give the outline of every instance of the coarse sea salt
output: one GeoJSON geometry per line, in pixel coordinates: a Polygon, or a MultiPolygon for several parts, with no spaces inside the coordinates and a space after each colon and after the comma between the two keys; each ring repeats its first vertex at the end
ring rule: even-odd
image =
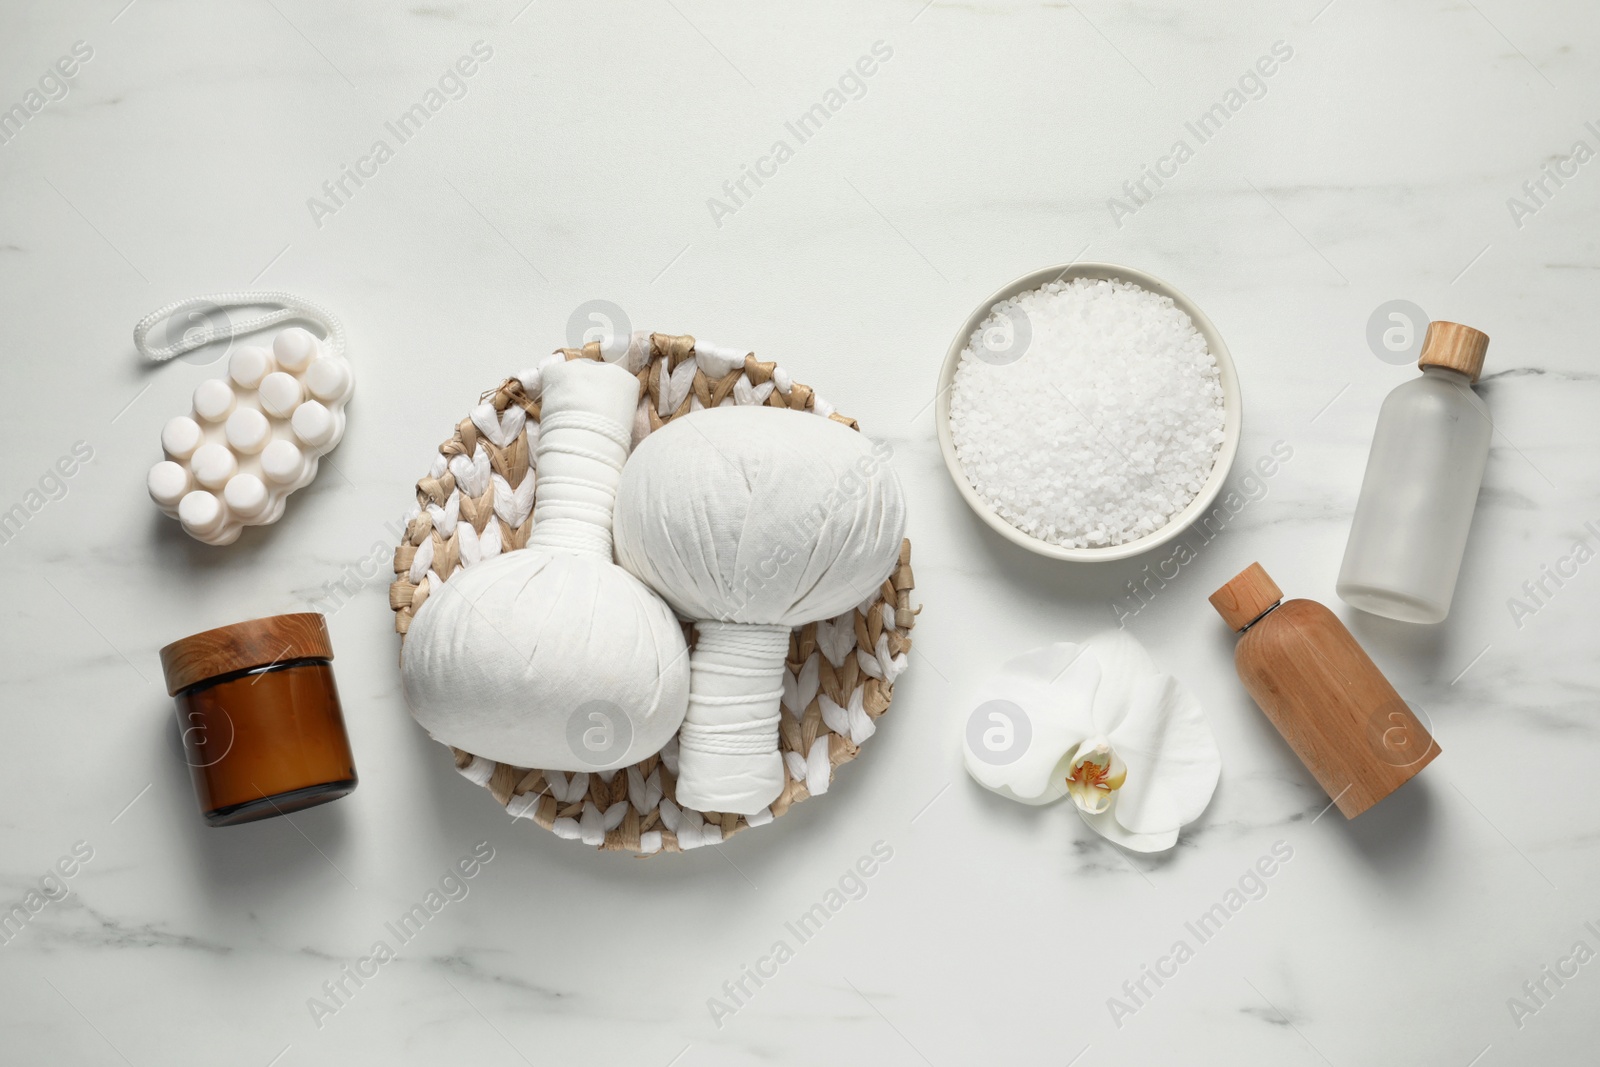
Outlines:
{"type": "Polygon", "coordinates": [[[949,421],[956,453],[971,487],[1006,521],[1032,537],[1063,547],[1086,548],[1124,544],[1160,530],[1196,496],[1214,468],[1224,437],[1224,402],[1217,362],[1187,314],[1168,298],[1126,281],[1077,279],[1047,284],[996,304],[968,341],[953,380],[949,421]]]}

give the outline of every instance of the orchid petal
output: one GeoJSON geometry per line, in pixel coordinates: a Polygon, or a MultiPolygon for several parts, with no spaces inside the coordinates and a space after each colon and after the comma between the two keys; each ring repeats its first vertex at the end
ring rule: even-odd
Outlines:
{"type": "Polygon", "coordinates": [[[1112,747],[1128,766],[1127,784],[1118,792],[1112,812],[1120,826],[1135,834],[1161,833],[1192,822],[1205,810],[1216,788],[1221,768],[1221,756],[1198,699],[1169,675],[1162,674],[1140,680],[1132,686],[1130,703],[1120,723],[1108,736],[1112,747]]]}
{"type": "Polygon", "coordinates": [[[1109,736],[1132,711],[1134,688],[1137,682],[1158,675],[1159,669],[1143,645],[1124,629],[1099,632],[1085,642],[1085,646],[1102,664],[1102,680],[1095,696],[1094,722],[1096,731],[1109,736]]]}
{"type": "Polygon", "coordinates": [[[1117,821],[1114,810],[1097,815],[1093,815],[1080,811],[1083,821],[1093,830],[1114,843],[1131,851],[1146,853],[1166,851],[1175,845],[1179,832],[1177,827],[1159,833],[1135,833],[1128,830],[1117,821]]]}
{"type": "Polygon", "coordinates": [[[1083,654],[1083,646],[1063,642],[1030,651],[1007,662],[985,685],[964,726],[964,759],[969,774],[986,788],[1026,804],[1047,804],[1066,795],[1067,758],[1082,740],[1095,732],[1092,727],[1093,695],[1101,677],[1097,658],[1083,654]]]}

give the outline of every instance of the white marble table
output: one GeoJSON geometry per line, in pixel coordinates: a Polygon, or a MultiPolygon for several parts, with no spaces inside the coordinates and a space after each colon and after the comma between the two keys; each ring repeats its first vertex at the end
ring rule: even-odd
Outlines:
{"type": "Polygon", "coordinates": [[[1600,14],[1580,2],[1191,4],[832,2],[770,10],[711,0],[329,6],[294,0],[10,4],[0,18],[0,108],[20,104],[0,146],[0,374],[6,466],[0,510],[25,509],[6,537],[0,905],[17,905],[76,846],[68,888],[0,945],[0,1059],[9,1064],[618,1063],[1497,1064],[1594,1062],[1600,962],[1576,960],[1600,949],[1598,562],[1515,614],[1510,601],[1600,527],[1598,162],[1563,159],[1600,148],[1600,14]],[[912,666],[878,735],[827,796],[725,846],[641,863],[594,853],[503,815],[407,718],[382,574],[336,605],[329,624],[363,784],[351,798],[288,819],[212,831],[198,820],[155,650],[176,636],[250,616],[330,607],[325,590],[379,554],[434,446],[483,390],[563,341],[573,312],[591,298],[616,301],[638,326],[756,345],[891,442],[910,497],[921,615],[912,666]],[[982,792],[961,772],[956,741],[974,682],[1010,653],[1111,625],[1128,583],[1164,555],[1087,569],[1030,558],[981,527],[946,480],[929,407],[937,365],[955,327],[988,292],[1022,272],[1078,257],[1132,264],[1169,279],[1207,310],[1231,345],[1247,400],[1240,468],[1284,441],[1293,458],[1126,624],[1205,700],[1226,764],[1216,800],[1170,855],[1130,858],[1089,834],[1069,807],[1026,811],[982,792]],[[288,289],[327,302],[347,319],[359,383],[344,444],[281,522],[220,551],[190,541],[144,498],[160,425],[217,366],[143,367],[128,340],[135,319],[168,299],[245,287],[288,289]],[[1334,600],[1333,581],[1379,400],[1414,371],[1376,358],[1365,340],[1369,314],[1396,298],[1492,334],[1485,394],[1500,423],[1452,619],[1429,630],[1360,617],[1334,600]],[[1249,561],[1262,560],[1287,591],[1332,603],[1436,730],[1445,753],[1411,785],[1353,825],[1341,820],[1234,680],[1229,636],[1204,597],[1249,561]],[[485,840],[496,857],[399,955],[319,1019],[309,1006],[463,855],[485,840]],[[1204,945],[1186,930],[1279,841],[1293,858],[1204,945]],[[892,856],[809,941],[786,930],[876,844],[892,856]],[[1120,1019],[1108,1004],[1185,938],[1195,954],[1120,1019]],[[783,938],[794,955],[727,1013],[712,1007],[783,938]],[[1243,90],[1202,141],[1188,124],[1243,90]],[[481,42],[471,77],[439,80],[481,42]]]}

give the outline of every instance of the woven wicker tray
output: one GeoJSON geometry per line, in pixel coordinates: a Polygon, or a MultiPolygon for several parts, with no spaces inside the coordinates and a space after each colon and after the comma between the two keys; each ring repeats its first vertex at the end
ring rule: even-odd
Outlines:
{"type": "MultiPolygon", "coordinates": [[[[659,753],[619,771],[567,773],[500,764],[452,747],[458,772],[487,789],[510,814],[601,850],[643,854],[679,851],[724,840],[748,826],[763,825],[805,798],[825,792],[837,767],[853,759],[890,705],[895,680],[907,665],[916,611],[911,605],[910,540],[903,542],[897,568],[868,602],[833,619],[796,628],[790,639],[779,740],[788,778],[781,796],[765,811],[752,816],[682,809],[675,803],[676,737],[659,753]]],[[[390,603],[401,639],[435,585],[487,557],[524,548],[531,528],[532,498],[517,491],[534,473],[527,423],[539,420],[538,374],[530,371],[483,395],[479,405],[441,446],[428,475],[419,480],[403,543],[396,549],[390,603]]],[[[635,440],[676,418],[719,404],[757,404],[808,411],[859,428],[773,362],[695,342],[690,335],[635,334],[625,365],[641,382],[635,440]]],[[[558,352],[567,359],[602,359],[598,342],[558,352]]]]}

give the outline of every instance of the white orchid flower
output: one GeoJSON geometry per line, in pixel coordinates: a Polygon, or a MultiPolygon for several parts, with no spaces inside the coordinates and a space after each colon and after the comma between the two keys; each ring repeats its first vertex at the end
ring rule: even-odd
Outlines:
{"type": "Polygon", "coordinates": [[[980,703],[967,719],[964,748],[967,771],[984,787],[1025,804],[1042,805],[1070,795],[1086,824],[1106,838],[1135,852],[1159,852],[1175,845],[1181,827],[1200,817],[1215,791],[1221,768],[1220,754],[1197,698],[1169,675],[1161,672],[1142,645],[1124,630],[1102,632],[1082,644],[1060,643],[1033,650],[1008,662],[982,686],[980,703]]]}

